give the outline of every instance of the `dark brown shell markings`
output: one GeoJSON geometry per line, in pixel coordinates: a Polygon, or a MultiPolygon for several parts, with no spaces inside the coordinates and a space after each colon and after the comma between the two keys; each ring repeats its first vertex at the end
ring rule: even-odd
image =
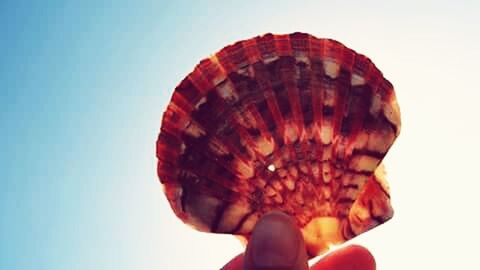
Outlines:
{"type": "Polygon", "coordinates": [[[242,41],[226,47],[214,55],[200,62],[196,67],[176,88],[163,118],[157,144],[158,174],[169,202],[176,215],[186,223],[201,231],[239,235],[248,238],[255,224],[262,215],[273,210],[280,210],[294,217],[304,236],[310,257],[326,251],[331,244],[341,243],[390,219],[393,215],[388,188],[380,163],[400,132],[400,113],[392,85],[368,58],[331,39],[319,39],[307,34],[294,33],[289,35],[265,35],[242,41]]]}

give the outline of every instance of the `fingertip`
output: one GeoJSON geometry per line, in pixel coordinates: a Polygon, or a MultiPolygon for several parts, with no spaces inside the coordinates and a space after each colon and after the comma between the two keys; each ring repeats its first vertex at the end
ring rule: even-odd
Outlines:
{"type": "Polygon", "coordinates": [[[316,264],[312,268],[312,270],[336,270],[340,269],[345,270],[376,270],[376,263],[374,258],[370,251],[364,247],[357,245],[352,245],[338,250],[330,254],[323,258],[316,264]]]}
{"type": "Polygon", "coordinates": [[[366,263],[369,262],[369,264],[375,266],[375,260],[371,252],[366,248],[362,246],[358,245],[352,245],[346,248],[350,248],[346,251],[350,252],[351,256],[354,257],[354,256],[357,257],[362,260],[366,263]]]}
{"type": "Polygon", "coordinates": [[[358,245],[352,245],[348,247],[347,246],[346,255],[344,256],[348,256],[348,257],[359,265],[363,266],[365,270],[375,270],[376,268],[376,263],[374,258],[371,252],[366,248],[362,246],[358,245]]]}
{"type": "Polygon", "coordinates": [[[300,270],[308,269],[306,251],[302,235],[293,219],[289,216],[281,212],[275,211],[264,215],[256,225],[252,233],[245,255],[244,266],[246,270],[266,269],[283,269],[287,270],[291,269],[300,270]]]}

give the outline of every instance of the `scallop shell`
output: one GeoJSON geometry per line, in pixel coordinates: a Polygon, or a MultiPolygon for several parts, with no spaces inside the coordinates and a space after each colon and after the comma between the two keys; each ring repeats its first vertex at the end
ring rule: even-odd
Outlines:
{"type": "Polygon", "coordinates": [[[344,242],[390,219],[393,215],[388,188],[380,163],[400,132],[400,114],[392,84],[386,80],[370,59],[331,39],[320,39],[304,33],[294,33],[289,35],[277,35],[269,34],[238,42],[201,61],[195,68],[176,88],[164,115],[157,143],[158,175],[165,188],[165,193],[175,214],[186,223],[201,231],[239,235],[248,239],[255,224],[262,215],[273,210],[280,210],[294,217],[303,234],[310,257],[326,252],[330,245],[344,242]]]}

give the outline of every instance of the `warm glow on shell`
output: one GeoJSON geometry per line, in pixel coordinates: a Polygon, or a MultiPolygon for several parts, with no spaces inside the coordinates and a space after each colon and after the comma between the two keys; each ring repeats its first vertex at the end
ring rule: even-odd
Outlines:
{"type": "Polygon", "coordinates": [[[255,224],[262,215],[273,210],[280,210],[294,217],[304,236],[310,257],[326,252],[333,245],[337,245],[386,221],[393,216],[388,187],[380,163],[400,132],[400,114],[393,87],[368,58],[331,39],[319,39],[307,34],[294,33],[289,35],[265,35],[242,41],[226,47],[211,57],[203,60],[176,88],[164,115],[157,143],[158,173],[170,205],[178,217],[198,230],[217,233],[228,233],[248,238],[255,224]]]}

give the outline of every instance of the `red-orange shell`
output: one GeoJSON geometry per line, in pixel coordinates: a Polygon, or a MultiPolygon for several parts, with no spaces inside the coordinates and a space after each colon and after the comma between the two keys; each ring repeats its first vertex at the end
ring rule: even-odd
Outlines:
{"type": "Polygon", "coordinates": [[[165,193],[175,214],[185,222],[202,231],[236,234],[248,238],[257,220],[264,214],[273,210],[280,210],[293,216],[302,230],[310,257],[326,251],[329,245],[343,242],[384,222],[393,216],[388,189],[379,164],[400,132],[400,114],[392,85],[368,58],[331,39],[319,39],[307,34],[295,33],[288,35],[275,35],[269,34],[238,42],[201,61],[196,67],[176,88],[163,118],[157,143],[158,175],[165,188],[165,193]]]}

